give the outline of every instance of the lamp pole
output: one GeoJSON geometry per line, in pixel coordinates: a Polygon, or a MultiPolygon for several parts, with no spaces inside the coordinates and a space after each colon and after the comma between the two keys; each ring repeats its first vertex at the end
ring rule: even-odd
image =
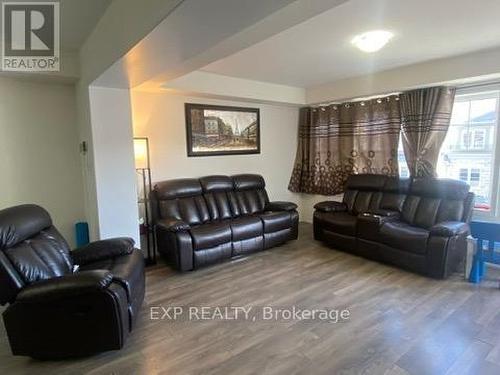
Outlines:
{"type": "Polygon", "coordinates": [[[139,138],[134,138],[134,147],[136,170],[141,176],[142,182],[142,199],[139,198],[139,203],[144,203],[144,218],[143,227],[145,232],[146,238],[147,256],[145,260],[146,267],[147,266],[156,264],[156,244],[153,225],[150,218],[149,200],[148,195],[152,190],[151,181],[151,174],[149,152],[149,143],[147,138],[143,137],[139,138]],[[150,236],[153,236],[152,242],[150,236]]]}

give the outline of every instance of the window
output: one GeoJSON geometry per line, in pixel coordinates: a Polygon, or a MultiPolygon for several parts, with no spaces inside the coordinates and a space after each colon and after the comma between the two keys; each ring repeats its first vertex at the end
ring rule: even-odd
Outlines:
{"type": "Polygon", "coordinates": [[[463,181],[468,181],[468,169],[461,168],[459,172],[459,179],[463,181]]]}
{"type": "Polygon", "coordinates": [[[469,181],[472,186],[476,186],[479,184],[480,180],[481,173],[480,169],[474,168],[471,169],[470,177],[469,181]]]}
{"type": "Polygon", "coordinates": [[[485,130],[483,129],[479,129],[474,131],[474,139],[473,148],[476,149],[484,149],[485,147],[485,130]]]}
{"type": "Polygon", "coordinates": [[[469,169],[465,168],[460,168],[459,171],[458,179],[464,181],[468,183],[472,186],[477,186],[480,181],[481,171],[480,169],[476,168],[474,168],[470,169],[470,175],[469,173],[469,169]]]}
{"type": "Polygon", "coordinates": [[[461,143],[462,149],[468,149],[470,145],[471,133],[469,130],[464,130],[462,133],[462,145],[461,143]]]}
{"type": "Polygon", "coordinates": [[[496,204],[498,193],[499,168],[495,164],[495,159],[500,151],[500,146],[495,147],[498,135],[498,119],[500,96],[500,87],[485,86],[458,90],[455,99],[451,123],[440,153],[437,168],[438,177],[459,179],[468,183],[476,196],[475,208],[484,214],[495,215],[500,208],[496,204]]]}
{"type": "Polygon", "coordinates": [[[403,149],[401,136],[400,136],[398,147],[398,158],[399,176],[403,178],[407,178],[411,176],[410,175],[403,149]]]}

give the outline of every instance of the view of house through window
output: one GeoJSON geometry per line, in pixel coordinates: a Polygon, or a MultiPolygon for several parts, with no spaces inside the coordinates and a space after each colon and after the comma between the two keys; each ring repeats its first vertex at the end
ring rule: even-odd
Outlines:
{"type": "Polygon", "coordinates": [[[471,190],[476,194],[476,203],[475,208],[482,211],[491,211],[493,204],[492,200],[493,194],[495,147],[496,132],[498,122],[499,100],[500,90],[487,90],[483,88],[477,91],[464,94],[457,93],[455,101],[449,130],[440,153],[437,169],[438,176],[443,177],[463,180],[471,186],[471,190]]]}
{"type": "MultiPolygon", "coordinates": [[[[495,149],[499,116],[500,88],[495,89],[479,88],[473,92],[462,93],[458,90],[455,100],[452,117],[449,129],[440,153],[437,168],[438,177],[463,180],[471,186],[471,190],[476,194],[475,209],[481,211],[494,213],[494,197],[496,185],[495,181],[498,181],[497,171],[493,169],[495,158],[495,149]]],[[[399,151],[399,172],[401,177],[408,177],[409,173],[404,156],[402,144],[400,140],[399,151]]]]}

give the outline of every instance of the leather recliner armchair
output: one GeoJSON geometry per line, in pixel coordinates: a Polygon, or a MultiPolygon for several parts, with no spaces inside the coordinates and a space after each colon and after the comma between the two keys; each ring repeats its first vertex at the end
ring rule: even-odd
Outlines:
{"type": "Polygon", "coordinates": [[[473,208],[474,194],[469,192],[469,186],[463,181],[430,178],[402,179],[380,175],[353,175],[348,178],[342,202],[326,201],[316,204],[313,222],[315,239],[322,241],[333,247],[372,259],[390,263],[412,271],[436,278],[446,278],[464,260],[466,249],[466,238],[470,232],[469,224],[473,208]]]}
{"type": "Polygon", "coordinates": [[[233,176],[209,176],[198,179],[180,179],[157,182],[151,194],[152,209],[159,252],[178,270],[187,271],[228,259],[232,257],[267,249],[297,238],[299,217],[294,202],[270,202],[266,191],[263,177],[258,175],[244,174],[233,176]]]}
{"type": "Polygon", "coordinates": [[[13,355],[24,355],[42,359],[55,359],[82,356],[103,351],[121,349],[131,329],[144,299],[145,284],[143,257],[140,250],[134,249],[134,241],[129,238],[120,238],[98,241],[72,251],[54,226],[48,212],[37,205],[23,205],[0,210],[0,305],[10,304],[2,315],[13,355]]]}

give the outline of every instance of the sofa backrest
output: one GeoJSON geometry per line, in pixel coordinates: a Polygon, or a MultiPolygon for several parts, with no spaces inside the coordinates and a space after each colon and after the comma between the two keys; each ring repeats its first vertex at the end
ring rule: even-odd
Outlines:
{"type": "Polygon", "coordinates": [[[410,224],[424,228],[429,228],[438,222],[447,221],[458,221],[469,222],[473,207],[474,194],[469,192],[469,187],[465,182],[456,180],[431,178],[406,179],[381,175],[364,174],[350,176],[347,181],[343,200],[346,204],[350,213],[355,215],[365,212],[373,212],[379,209],[397,211],[401,213],[402,220],[410,224]]]}
{"type": "Polygon", "coordinates": [[[234,199],[233,190],[234,190],[233,181],[229,176],[207,176],[199,179],[202,188],[202,192],[209,210],[210,220],[222,220],[232,218],[234,215],[235,208],[237,205],[234,199]]]}
{"type": "Polygon", "coordinates": [[[382,191],[386,181],[387,177],[383,175],[367,174],[360,174],[358,175],[351,175],[346,182],[346,188],[344,194],[343,201],[347,206],[349,212],[355,215],[361,213],[375,210],[379,208],[379,204],[382,197],[382,191]]]}
{"type": "Polygon", "coordinates": [[[464,218],[471,215],[466,210],[472,210],[472,207],[467,207],[467,199],[470,198],[469,191],[469,186],[463,181],[447,179],[425,178],[417,178],[412,182],[409,194],[406,199],[403,207],[402,214],[403,220],[410,224],[424,228],[429,228],[438,222],[449,221],[464,221],[464,218]]]}
{"type": "Polygon", "coordinates": [[[234,214],[236,216],[251,214],[263,211],[267,202],[269,201],[267,193],[265,189],[265,182],[263,176],[252,174],[242,174],[231,176],[234,184],[234,193],[236,204],[234,214]]]}
{"type": "Polygon", "coordinates": [[[12,207],[0,211],[0,303],[4,304],[13,300],[19,291],[25,286],[34,282],[64,275],[72,272],[73,265],[68,244],[53,225],[50,216],[46,210],[39,206],[30,204],[12,207]]]}
{"type": "Polygon", "coordinates": [[[198,179],[177,179],[158,182],[154,188],[154,194],[157,207],[152,207],[153,211],[156,211],[160,219],[170,217],[183,221],[191,225],[196,225],[205,223],[211,220],[208,208],[202,193],[202,187],[198,179]]]}
{"type": "Polygon", "coordinates": [[[265,187],[265,182],[262,176],[251,174],[243,174],[232,176],[215,175],[202,177],[198,179],[179,179],[157,182],[151,195],[153,217],[154,221],[168,217],[172,217],[192,225],[238,217],[263,211],[268,200],[268,196],[265,187]]]}
{"type": "Polygon", "coordinates": [[[410,188],[411,180],[407,178],[387,177],[384,185],[382,194],[381,199],[379,203],[379,209],[395,211],[401,212],[406,198],[410,188]]]}

